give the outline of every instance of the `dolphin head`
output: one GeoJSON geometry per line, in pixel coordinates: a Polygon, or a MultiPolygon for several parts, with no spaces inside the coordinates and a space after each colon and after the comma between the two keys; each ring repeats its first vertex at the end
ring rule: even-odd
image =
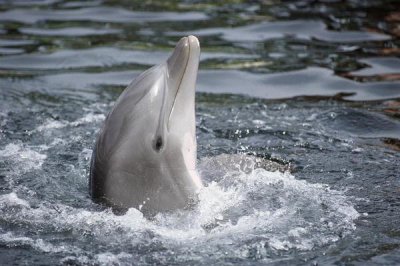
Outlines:
{"type": "Polygon", "coordinates": [[[195,87],[199,62],[200,46],[196,37],[189,36],[181,39],[177,44],[173,52],[166,61],[142,73],[125,89],[116,102],[112,110],[107,117],[97,142],[91,173],[91,188],[92,196],[103,197],[105,201],[113,205],[125,207],[134,207],[143,206],[149,210],[158,211],[180,208],[186,205],[191,195],[203,185],[196,171],[195,96],[195,87]],[[96,178],[100,187],[96,189],[96,178]]]}

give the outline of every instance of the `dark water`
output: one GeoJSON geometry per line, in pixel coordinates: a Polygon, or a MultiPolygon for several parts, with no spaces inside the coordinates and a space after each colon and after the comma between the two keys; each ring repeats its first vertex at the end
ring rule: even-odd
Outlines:
{"type": "Polygon", "coordinates": [[[276,265],[344,264],[357,265],[400,265],[400,40],[400,6],[398,1],[234,1],[59,1],[55,0],[3,1],[0,7],[0,265],[137,265],[152,264],[193,265],[201,264],[276,265]],[[165,59],[178,39],[185,34],[196,34],[203,45],[197,92],[197,123],[199,170],[206,184],[199,196],[199,204],[193,209],[158,215],[150,222],[135,208],[120,216],[91,202],[88,196],[87,178],[92,146],[102,121],[123,88],[141,71],[165,59]],[[289,174],[251,167],[261,160],[271,160],[291,169],[289,174]],[[248,165],[247,171],[237,165],[238,156],[248,165]]]}

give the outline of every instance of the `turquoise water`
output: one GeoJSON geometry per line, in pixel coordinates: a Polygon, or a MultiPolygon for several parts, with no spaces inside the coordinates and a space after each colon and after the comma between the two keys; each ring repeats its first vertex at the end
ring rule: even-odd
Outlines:
{"type": "Polygon", "coordinates": [[[400,263],[400,153],[400,91],[399,4],[395,1],[239,1],[76,1],[39,0],[35,1],[0,1],[0,265],[137,265],[158,264],[197,265],[201,264],[276,265],[330,264],[383,265],[400,263]],[[89,198],[87,181],[90,158],[96,135],[107,113],[125,86],[142,71],[166,59],[179,38],[188,34],[198,35],[202,48],[196,100],[196,120],[198,140],[198,168],[206,186],[199,194],[199,203],[191,209],[160,214],[151,219],[146,218],[133,208],[123,215],[115,215],[111,210],[93,203],[89,198]],[[275,172],[256,166],[270,160],[289,172],[275,172]]]}

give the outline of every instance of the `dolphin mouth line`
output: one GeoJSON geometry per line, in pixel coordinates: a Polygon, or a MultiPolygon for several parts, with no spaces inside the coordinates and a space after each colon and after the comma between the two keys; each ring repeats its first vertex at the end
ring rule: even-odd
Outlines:
{"type": "Polygon", "coordinates": [[[171,109],[168,117],[168,121],[167,128],[169,132],[170,125],[170,121],[171,115],[172,113],[176,102],[177,96],[181,88],[181,85],[184,77],[186,73],[189,62],[189,61],[191,54],[191,46],[189,37],[186,37],[188,42],[189,51],[188,53],[188,57],[186,61],[184,69],[183,74],[180,79],[178,88],[175,94],[171,109]]]}

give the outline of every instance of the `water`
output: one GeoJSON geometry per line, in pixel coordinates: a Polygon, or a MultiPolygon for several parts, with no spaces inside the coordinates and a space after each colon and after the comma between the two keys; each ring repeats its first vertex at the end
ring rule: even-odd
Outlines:
{"type": "Polygon", "coordinates": [[[286,265],[321,264],[384,265],[400,263],[400,123],[399,4],[395,1],[301,1],[281,3],[277,1],[136,1],[22,1],[0,1],[0,265],[24,264],[53,265],[102,265],[191,264],[286,265]],[[198,168],[206,186],[199,194],[199,203],[192,208],[158,215],[152,219],[145,218],[138,210],[130,209],[125,215],[115,215],[111,210],[93,203],[88,196],[87,178],[91,151],[99,128],[120,92],[140,72],[165,59],[179,37],[190,33],[199,36],[202,47],[197,99],[198,168]]]}

